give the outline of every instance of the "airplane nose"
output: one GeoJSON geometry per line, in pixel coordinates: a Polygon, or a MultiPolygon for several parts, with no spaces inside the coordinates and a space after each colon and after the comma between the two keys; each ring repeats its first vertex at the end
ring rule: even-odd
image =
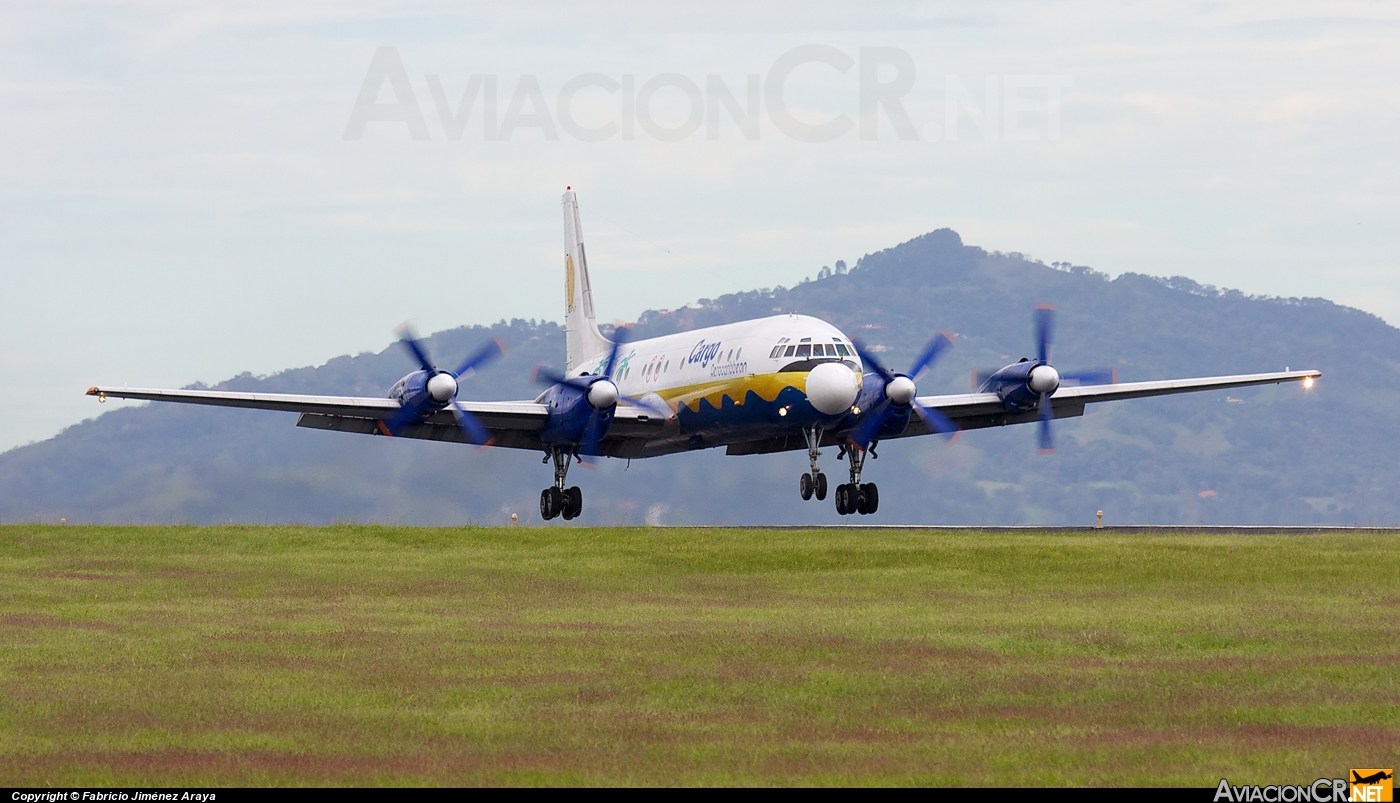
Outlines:
{"type": "Polygon", "coordinates": [[[806,377],[805,390],[809,402],[818,412],[828,415],[839,414],[849,409],[854,403],[860,390],[860,380],[857,374],[841,363],[829,362],[814,366],[806,377]]]}

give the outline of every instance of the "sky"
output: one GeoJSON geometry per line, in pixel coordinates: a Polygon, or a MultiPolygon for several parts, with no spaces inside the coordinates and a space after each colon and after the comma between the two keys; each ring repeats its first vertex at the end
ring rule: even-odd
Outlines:
{"type": "Polygon", "coordinates": [[[1254,294],[1325,297],[1400,322],[1400,126],[1400,4],[1373,2],[1018,2],[584,3],[244,2],[10,3],[0,13],[0,449],[43,439],[101,411],[82,392],[94,383],[164,388],[320,363],[342,354],[382,349],[405,319],[425,332],[510,318],[562,320],[562,190],[578,191],[598,314],[609,321],[741,290],[794,284],[840,259],[848,262],[944,226],[972,245],[1119,274],[1181,275],[1254,294]]]}

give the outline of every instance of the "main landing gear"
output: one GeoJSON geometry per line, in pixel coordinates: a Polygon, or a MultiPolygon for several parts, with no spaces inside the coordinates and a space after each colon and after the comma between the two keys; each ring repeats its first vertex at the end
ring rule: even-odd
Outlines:
{"type": "Polygon", "coordinates": [[[562,515],[565,520],[571,520],[581,513],[583,502],[581,489],[577,486],[565,487],[566,476],[572,459],[572,454],[560,448],[552,448],[543,461],[548,463],[552,458],[554,465],[554,485],[541,492],[540,503],[540,514],[545,521],[562,515]]]}
{"type": "Polygon", "coordinates": [[[826,498],[828,490],[827,478],[818,468],[819,446],[822,434],[822,430],[816,426],[804,431],[807,441],[810,466],[810,472],[801,476],[800,481],[800,493],[803,500],[810,500],[814,495],[820,501],[826,498]]]}
{"type": "Polygon", "coordinates": [[[876,513],[879,501],[878,487],[873,483],[861,484],[860,477],[867,454],[874,455],[874,443],[867,452],[847,445],[842,446],[838,459],[845,457],[848,462],[850,471],[850,483],[838,485],[835,491],[835,503],[838,514],[847,515],[858,513],[863,515],[876,513]]]}

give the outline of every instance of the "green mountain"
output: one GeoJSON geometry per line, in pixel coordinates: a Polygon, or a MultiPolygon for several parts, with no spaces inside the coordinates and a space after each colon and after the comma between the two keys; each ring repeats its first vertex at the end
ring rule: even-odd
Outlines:
{"type": "MultiPolygon", "coordinates": [[[[822,317],[878,348],[892,368],[906,367],[925,340],[942,328],[956,334],[958,346],[920,384],[920,393],[966,392],[972,370],[997,367],[1032,352],[1031,315],[1035,303],[1053,303],[1059,310],[1054,363],[1065,369],[1114,366],[1123,381],[1317,367],[1325,376],[1311,391],[1293,385],[1094,405],[1083,418],[1056,421],[1057,453],[1037,455],[1032,426],[970,431],[950,445],[932,437],[885,442],[864,477],[881,485],[881,512],[862,522],[987,524],[1090,523],[1101,508],[1107,523],[1393,524],[1400,520],[1400,426],[1389,414],[1400,402],[1400,332],[1372,315],[1323,300],[1253,297],[1189,281],[1126,274],[1114,280],[1085,267],[1040,262],[965,245],[945,228],[863,258],[849,272],[824,271],[796,287],[738,293],[672,311],[647,311],[636,324],[636,338],[791,311],[822,317]]],[[[0,520],[127,522],[281,522],[502,523],[515,511],[524,523],[537,524],[537,498],[551,475],[538,454],[297,429],[294,414],[155,405],[113,411],[69,428],[52,439],[0,454],[0,520]]],[[[731,458],[713,451],[630,462],[610,460],[595,470],[575,469],[570,478],[585,489],[586,507],[578,523],[825,523],[839,521],[830,502],[801,502],[796,483],[806,464],[803,453],[731,458]]],[[[432,352],[448,360],[496,335],[511,349],[505,358],[463,385],[464,399],[532,398],[531,369],[536,363],[563,364],[563,331],[557,324],[516,321],[439,332],[428,339],[432,352]]],[[[378,353],[347,356],[266,377],[237,376],[215,387],[244,390],[379,395],[414,366],[397,345],[378,353]]],[[[845,468],[828,449],[822,466],[835,479],[845,468]]]]}

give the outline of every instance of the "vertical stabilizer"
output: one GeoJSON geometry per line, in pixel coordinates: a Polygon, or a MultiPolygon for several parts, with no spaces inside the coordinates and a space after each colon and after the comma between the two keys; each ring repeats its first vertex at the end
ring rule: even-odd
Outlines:
{"type": "Polygon", "coordinates": [[[608,351],[611,345],[601,334],[597,328],[576,194],[569,188],[562,197],[565,233],[566,359],[566,371],[570,372],[586,361],[608,351]]]}

